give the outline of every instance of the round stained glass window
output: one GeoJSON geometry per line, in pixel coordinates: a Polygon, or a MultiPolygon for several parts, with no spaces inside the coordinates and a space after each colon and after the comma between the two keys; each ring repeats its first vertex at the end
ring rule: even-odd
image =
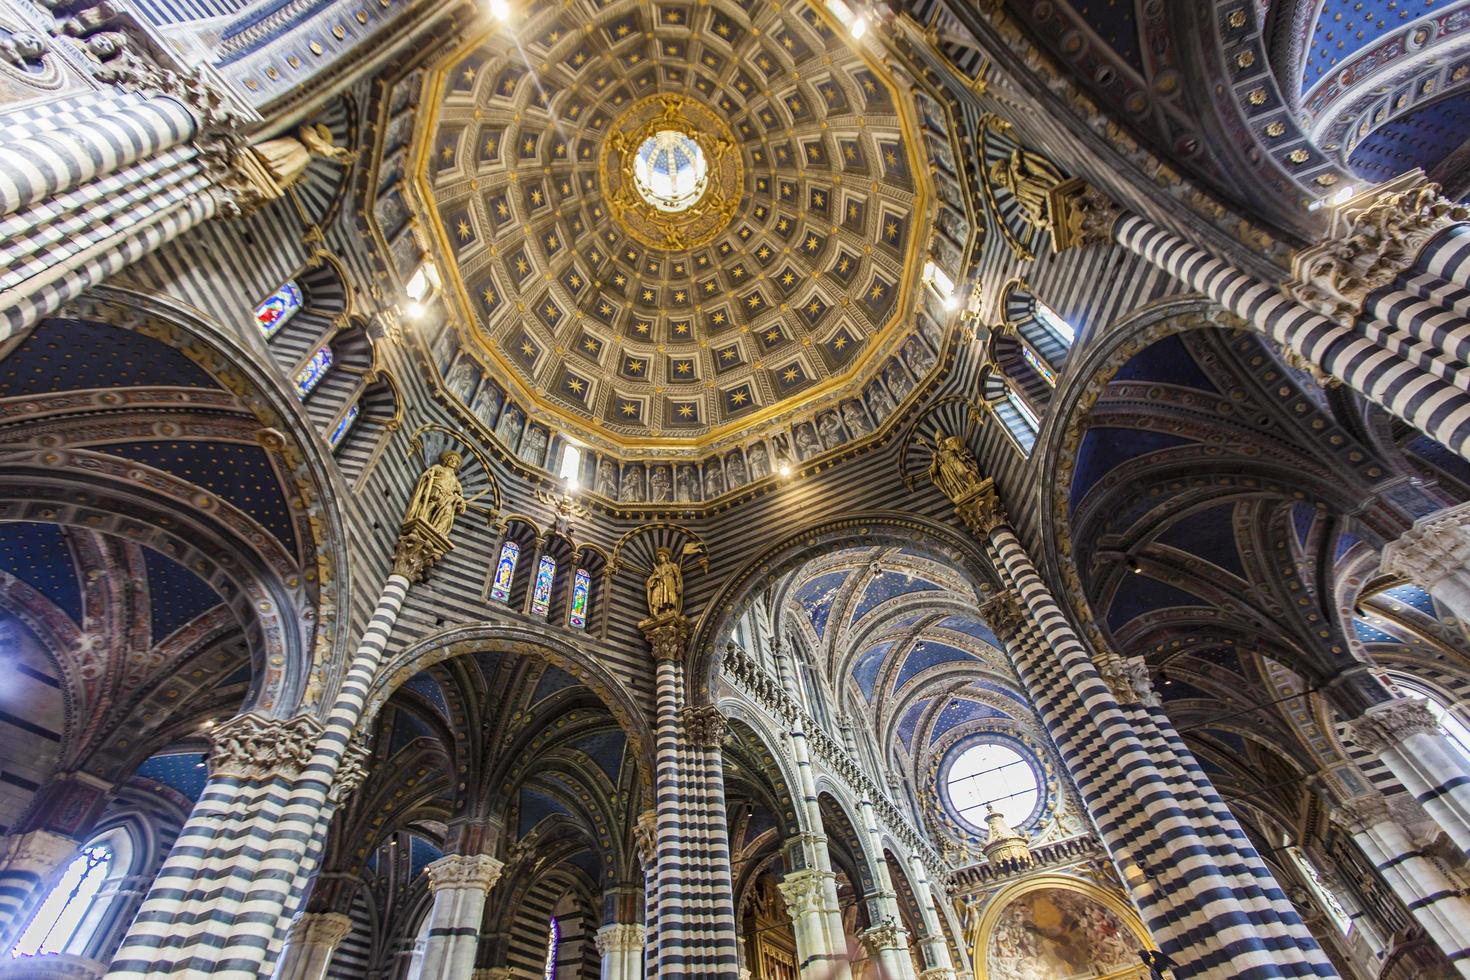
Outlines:
{"type": "Polygon", "coordinates": [[[708,180],[707,163],[699,143],[685,133],[677,130],[660,130],[648,137],[638,149],[634,162],[634,183],[639,193],[650,205],[667,214],[685,211],[703,195],[708,180]]]}
{"type": "Polygon", "coordinates": [[[967,747],[956,757],[945,775],[945,788],[950,802],[957,814],[969,824],[982,831],[986,829],[986,812],[988,807],[1001,814],[1010,826],[1018,827],[1031,817],[1039,796],[1039,784],[1033,766],[1015,749],[997,742],[980,742],[967,747]]]}

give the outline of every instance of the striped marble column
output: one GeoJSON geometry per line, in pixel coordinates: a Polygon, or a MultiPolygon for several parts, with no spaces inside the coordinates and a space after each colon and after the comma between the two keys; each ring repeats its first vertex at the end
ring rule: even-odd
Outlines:
{"type": "Polygon", "coordinates": [[[352,922],[349,916],[341,913],[326,912],[322,913],[302,913],[293,923],[274,976],[275,980],[324,980],[336,949],[351,931],[352,922]]]}
{"type": "Polygon", "coordinates": [[[734,980],[738,975],[737,935],[720,744],[726,729],[724,718],[713,706],[688,706],[683,666],[690,629],[688,619],[674,613],[639,623],[650,643],[656,666],[656,710],[655,765],[657,896],[656,930],[649,953],[651,974],[661,978],[722,977],[734,980]]]}
{"type": "Polygon", "coordinates": [[[641,923],[610,923],[600,928],[595,935],[595,943],[600,955],[600,980],[640,980],[644,975],[645,928],[641,923]]]}
{"type": "Polygon", "coordinates": [[[428,932],[422,957],[417,960],[417,969],[410,973],[409,980],[469,980],[475,965],[475,957],[487,893],[499,878],[503,867],[502,862],[488,855],[448,855],[426,866],[433,898],[428,932]]]}
{"type": "Polygon", "coordinates": [[[1425,701],[1417,698],[1398,698],[1368,708],[1361,717],[1347,724],[1352,740],[1378,757],[1430,816],[1462,851],[1470,852],[1470,771],[1464,758],[1444,735],[1425,701]]]}
{"type": "Polygon", "coordinates": [[[878,975],[886,980],[916,980],[909,948],[909,936],[896,917],[890,916],[861,933],[860,938],[868,955],[878,966],[878,975]]]}
{"type": "Polygon", "coordinates": [[[980,481],[972,455],[952,449],[935,463],[936,484],[951,498],[961,519],[987,546],[1000,574],[1013,587],[985,604],[985,619],[1004,641],[1016,669],[1083,798],[1088,811],[1155,940],[1175,964],[1178,977],[1336,977],[1334,968],[1294,915],[1278,912],[1262,889],[1242,888],[1249,869],[1228,838],[1208,831],[1207,810],[1198,799],[1179,797],[1188,777],[1155,758],[1047,588],[1007,520],[991,481],[980,481]]]}
{"type": "Polygon", "coordinates": [[[1315,366],[1462,456],[1470,458],[1470,398],[1463,387],[1445,380],[1372,339],[1354,325],[1324,315],[1287,296],[1279,287],[1259,282],[1238,269],[1134,214],[1124,214],[1111,226],[1115,241],[1211,299],[1305,362],[1315,366]]]}
{"type": "Polygon", "coordinates": [[[1461,889],[1441,872],[1436,863],[1416,846],[1392,814],[1386,800],[1379,794],[1340,805],[1332,814],[1334,820],[1350,833],[1362,852],[1372,863],[1427,934],[1453,964],[1461,976],[1470,977],[1470,900],[1463,895],[1461,889]]]}
{"type": "Polygon", "coordinates": [[[915,980],[916,976],[910,951],[911,936],[901,925],[902,921],[896,888],[884,856],[884,847],[875,812],[870,800],[865,796],[859,800],[859,820],[873,864],[874,892],[866,897],[870,921],[878,924],[891,923],[896,927],[896,932],[869,930],[862,939],[870,952],[878,948],[884,949],[884,957],[879,959],[888,976],[902,980],[915,980]]]}

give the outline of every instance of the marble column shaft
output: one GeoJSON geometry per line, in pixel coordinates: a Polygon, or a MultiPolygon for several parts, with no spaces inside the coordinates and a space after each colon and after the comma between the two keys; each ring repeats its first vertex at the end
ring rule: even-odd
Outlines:
{"type": "Polygon", "coordinates": [[[501,875],[502,862],[488,855],[449,855],[426,866],[433,898],[428,934],[418,970],[411,980],[469,980],[474,969],[477,946],[487,893],[501,875]]]}
{"type": "Polygon", "coordinates": [[[275,980],[324,980],[332,958],[338,947],[352,929],[351,917],[341,913],[302,913],[293,923],[275,973],[275,980]]]}

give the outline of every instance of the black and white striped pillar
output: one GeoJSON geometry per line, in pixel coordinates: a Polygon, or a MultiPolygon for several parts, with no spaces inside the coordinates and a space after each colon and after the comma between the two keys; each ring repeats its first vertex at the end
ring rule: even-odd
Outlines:
{"type": "Polygon", "coordinates": [[[304,913],[293,922],[279,963],[272,980],[325,980],[333,955],[351,930],[352,922],[348,915],[334,912],[304,913]]]}
{"type": "Polygon", "coordinates": [[[1347,723],[1351,739],[1378,757],[1395,777],[1462,851],[1470,852],[1470,771],[1464,758],[1453,746],[1440,728],[1426,701],[1418,698],[1397,698],[1367,708],[1361,717],[1347,723]]]}
{"type": "Polygon", "coordinates": [[[500,876],[504,863],[488,855],[448,855],[426,866],[433,898],[425,946],[407,980],[435,980],[439,978],[468,977],[473,971],[486,896],[500,876]]]}

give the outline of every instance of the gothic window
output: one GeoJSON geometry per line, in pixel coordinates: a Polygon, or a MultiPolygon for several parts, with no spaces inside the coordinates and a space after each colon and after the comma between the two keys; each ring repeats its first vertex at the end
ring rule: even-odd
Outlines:
{"type": "Polygon", "coordinates": [[[356,420],[360,410],[359,403],[354,402],[337,422],[328,439],[329,445],[335,449],[341,442],[356,420]]]}
{"type": "Polygon", "coordinates": [[[114,866],[114,855],[111,847],[100,841],[86,846],[67,866],[56,884],[41,905],[11,951],[12,957],[46,954],[81,953],[100,921],[100,916],[92,914],[100,891],[114,866]]]}
{"type": "Polygon", "coordinates": [[[542,556],[539,562],[532,595],[531,608],[533,615],[548,616],[557,561],[549,556],[542,556]]]}
{"type": "Polygon", "coordinates": [[[584,629],[586,625],[586,620],[590,590],[590,575],[585,569],[579,568],[575,571],[571,602],[568,619],[569,625],[575,629],[584,629]]]}
{"type": "Polygon", "coordinates": [[[982,381],[982,389],[985,401],[1024,454],[1029,456],[1035,445],[1040,429],[1040,418],[1030,404],[1002,374],[993,371],[982,381]]]}
{"type": "Polygon", "coordinates": [[[324,344],[317,350],[295,376],[294,381],[300,398],[304,400],[326,375],[333,362],[333,353],[330,345],[324,344]]]}
{"type": "Polygon", "coordinates": [[[257,323],[264,337],[268,339],[276,334],[301,308],[303,304],[302,290],[294,280],[288,280],[256,307],[255,314],[257,323]]]}
{"type": "Polygon", "coordinates": [[[1295,846],[1288,846],[1286,850],[1321,907],[1341,933],[1347,936],[1352,926],[1352,920],[1322,878],[1319,871],[1302,850],[1295,846]]]}
{"type": "Polygon", "coordinates": [[[992,809],[1003,816],[1012,827],[1020,827],[1033,817],[1040,795],[1040,786],[1034,765],[1011,745],[997,740],[981,740],[971,744],[960,752],[949,765],[943,777],[946,794],[958,817],[977,829],[985,830],[987,810],[992,809]]]}
{"type": "Polygon", "coordinates": [[[492,599],[503,602],[509,602],[514,578],[514,574],[520,551],[519,545],[514,540],[506,540],[502,546],[490,594],[492,599]]]}
{"type": "Polygon", "coordinates": [[[1033,296],[1032,300],[1033,306],[1032,314],[1035,320],[1059,340],[1069,349],[1075,341],[1075,332],[1072,326],[1046,304],[1033,296]]]}
{"type": "Polygon", "coordinates": [[[543,980],[555,980],[557,967],[557,950],[560,934],[558,920],[553,916],[549,921],[546,948],[546,957],[543,972],[543,980]]]}

